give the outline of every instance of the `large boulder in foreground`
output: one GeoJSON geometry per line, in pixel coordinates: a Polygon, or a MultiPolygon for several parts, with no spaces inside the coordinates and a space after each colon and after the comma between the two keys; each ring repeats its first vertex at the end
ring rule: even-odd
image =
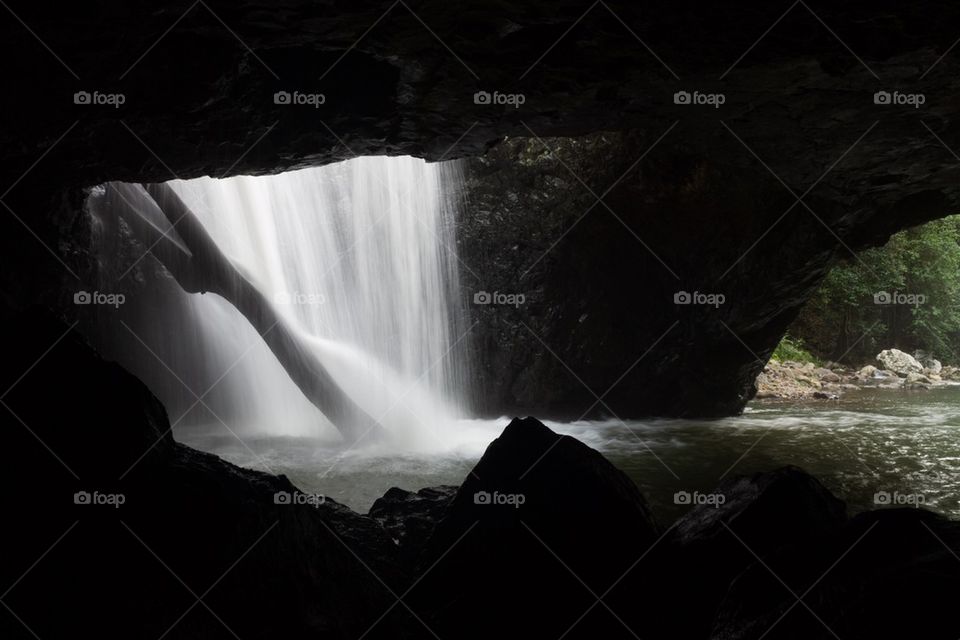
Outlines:
{"type": "Polygon", "coordinates": [[[671,541],[687,548],[697,545],[737,542],[730,536],[731,531],[756,552],[761,554],[778,547],[822,536],[834,532],[846,522],[846,506],[815,478],[798,467],[786,466],[772,471],[732,477],[721,483],[713,493],[720,498],[715,506],[707,502],[696,505],[675,523],[671,541]]]}
{"type": "Polygon", "coordinates": [[[569,637],[630,637],[630,632],[603,605],[592,606],[660,536],[646,503],[635,484],[596,451],[570,437],[558,435],[534,418],[514,419],[488,449],[461,486],[446,515],[433,534],[418,573],[425,574],[411,596],[429,614],[426,619],[440,637],[477,638],[504,637],[558,638],[573,627],[569,637]]]}
{"type": "MultiPolygon", "coordinates": [[[[0,554],[0,577],[6,609],[0,609],[0,637],[5,639],[82,637],[147,638],[358,638],[394,600],[381,579],[395,590],[402,585],[388,535],[376,522],[332,502],[307,501],[286,478],[239,467],[174,442],[165,410],[144,385],[117,365],[103,360],[66,326],[43,312],[26,314],[5,324],[13,337],[5,346],[4,408],[0,408],[0,436],[6,456],[0,468],[0,501],[4,509],[4,553],[0,554]]],[[[402,620],[383,623],[377,631],[396,635],[402,620]]]]}
{"type": "Polygon", "coordinates": [[[923,372],[924,367],[918,360],[909,354],[897,349],[885,349],[876,355],[876,360],[880,363],[882,368],[896,373],[903,378],[910,373],[915,373],[919,374],[923,372]]]}
{"type": "Polygon", "coordinates": [[[847,521],[845,504],[813,477],[799,468],[788,466],[772,471],[728,478],[702,500],[690,501],[696,505],[674,523],[665,539],[644,563],[617,587],[613,601],[627,603],[641,596],[655,603],[656,616],[648,627],[653,638],[706,638],[717,610],[732,581],[755,562],[782,550],[818,544],[836,534],[847,521]]]}
{"type": "Polygon", "coordinates": [[[843,530],[823,544],[783,550],[748,569],[734,581],[719,610],[710,638],[717,640],[803,640],[869,638],[923,638],[927,640],[956,640],[960,635],[960,622],[955,609],[960,599],[960,524],[922,509],[887,509],[863,513],[851,520],[843,530]]]}

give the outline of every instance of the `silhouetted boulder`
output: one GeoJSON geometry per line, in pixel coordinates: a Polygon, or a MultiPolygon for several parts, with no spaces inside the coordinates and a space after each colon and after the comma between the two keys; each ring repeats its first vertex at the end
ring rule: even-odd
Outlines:
{"type": "MultiPolygon", "coordinates": [[[[393,601],[390,590],[402,587],[394,546],[379,523],[331,501],[302,495],[285,477],[242,468],[174,442],[163,407],[138,380],[113,363],[103,361],[70,328],[43,312],[30,312],[6,323],[15,338],[6,343],[5,408],[0,408],[0,436],[6,456],[0,468],[0,501],[4,506],[4,553],[0,555],[0,576],[6,608],[0,610],[0,638],[75,637],[212,638],[359,638],[393,601]]],[[[383,622],[371,637],[398,633],[398,625],[410,625],[410,617],[383,622]]]]}
{"type": "Polygon", "coordinates": [[[837,532],[846,521],[845,505],[810,475],[798,468],[789,466],[767,472],[729,478],[709,494],[688,494],[692,508],[675,523],[662,543],[618,587],[612,595],[618,603],[645,598],[656,603],[655,637],[704,638],[708,633],[719,605],[734,578],[758,560],[783,549],[816,544],[837,532]]]}
{"type": "Polygon", "coordinates": [[[431,539],[417,573],[424,576],[410,597],[430,615],[426,619],[441,637],[556,637],[573,628],[569,637],[628,637],[632,634],[602,605],[592,605],[660,535],[646,503],[634,483],[596,451],[568,436],[558,435],[534,418],[514,419],[486,451],[462,485],[431,539]]]}
{"type": "Polygon", "coordinates": [[[824,487],[816,478],[795,466],[787,466],[772,471],[733,477],[720,484],[713,494],[722,497],[722,505],[698,504],[678,520],[674,528],[674,542],[686,547],[703,544],[730,544],[730,529],[756,552],[761,554],[784,545],[821,536],[835,531],[847,521],[845,504],[824,487]]]}
{"type": "Polygon", "coordinates": [[[24,465],[24,472],[32,475],[42,468],[51,467],[52,480],[68,481],[79,477],[90,483],[114,482],[129,470],[150,469],[155,462],[169,458],[175,447],[166,412],[163,406],[142,383],[117,364],[100,359],[77,333],[47,312],[34,308],[8,318],[5,323],[4,365],[0,373],[5,405],[1,419],[11,425],[4,433],[7,451],[17,451],[6,467],[24,465]],[[44,464],[40,467],[31,467],[35,457],[44,464]]]}
{"type": "Polygon", "coordinates": [[[960,635],[960,621],[955,610],[960,598],[960,524],[921,509],[886,509],[860,514],[827,542],[781,551],[766,559],[766,565],[756,563],[734,581],[720,608],[711,637],[716,640],[751,640],[761,637],[771,640],[804,640],[846,638],[923,638],[927,640],[956,640],[960,635]]]}

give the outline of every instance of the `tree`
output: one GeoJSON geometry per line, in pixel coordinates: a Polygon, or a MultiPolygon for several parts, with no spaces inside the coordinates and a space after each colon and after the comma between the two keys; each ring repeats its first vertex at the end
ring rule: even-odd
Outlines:
{"type": "Polygon", "coordinates": [[[894,234],[884,247],[866,250],[834,267],[789,331],[820,357],[855,364],[871,360],[880,349],[894,347],[909,351],[921,348],[937,354],[943,361],[960,362],[960,222],[960,216],[952,216],[894,234]]]}

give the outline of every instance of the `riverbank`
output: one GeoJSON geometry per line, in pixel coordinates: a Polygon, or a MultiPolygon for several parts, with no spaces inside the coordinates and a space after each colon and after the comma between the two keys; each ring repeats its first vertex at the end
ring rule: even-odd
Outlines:
{"type": "Polygon", "coordinates": [[[878,354],[877,364],[881,366],[868,365],[855,369],[828,362],[822,367],[810,362],[782,361],[770,360],[756,379],[757,393],[754,399],[835,400],[846,393],[866,388],[895,389],[922,391],[938,387],[960,384],[960,368],[953,366],[944,366],[937,360],[927,357],[922,360],[891,348],[878,354]]]}

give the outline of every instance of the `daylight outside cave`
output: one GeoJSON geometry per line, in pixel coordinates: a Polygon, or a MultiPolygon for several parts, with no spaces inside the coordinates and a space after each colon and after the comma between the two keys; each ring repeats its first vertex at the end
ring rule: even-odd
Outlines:
{"type": "Polygon", "coordinates": [[[508,8],[480,1],[454,6],[405,2],[330,8],[297,2],[276,8],[215,3],[94,14],[5,4],[3,49],[15,102],[3,128],[2,316],[7,330],[2,389],[7,550],[0,562],[0,631],[4,638],[55,638],[91,634],[129,638],[759,638],[960,638],[960,412],[960,199],[955,106],[959,8],[930,2],[922,19],[891,3],[636,7],[619,3],[508,8]]]}

